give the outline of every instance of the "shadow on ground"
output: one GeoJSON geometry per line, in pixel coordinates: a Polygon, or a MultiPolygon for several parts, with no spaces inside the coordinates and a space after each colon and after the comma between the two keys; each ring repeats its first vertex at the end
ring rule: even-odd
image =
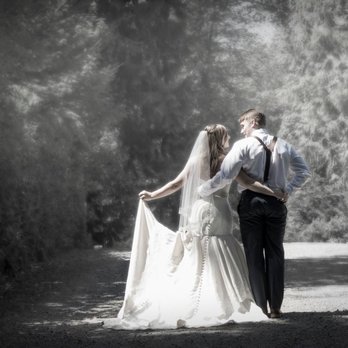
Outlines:
{"type": "Polygon", "coordinates": [[[28,329],[17,332],[16,336],[0,341],[2,347],[120,347],[204,347],[292,347],[345,347],[348,340],[348,325],[347,321],[348,311],[341,312],[289,313],[282,319],[261,323],[245,323],[236,325],[232,324],[218,327],[199,329],[161,330],[147,331],[126,331],[106,330],[98,325],[54,326],[46,325],[30,331],[28,329]]]}
{"type": "Polygon", "coordinates": [[[347,274],[348,266],[348,257],[335,257],[331,258],[315,258],[311,259],[307,258],[286,260],[286,285],[289,287],[302,287],[306,286],[310,287],[330,285],[348,285],[348,278],[347,274]]]}
{"type": "MultiPolygon", "coordinates": [[[[1,348],[10,347],[157,347],[325,347],[346,347],[348,340],[348,311],[344,308],[338,311],[312,312],[290,309],[282,319],[258,323],[231,324],[213,328],[145,331],[129,331],[104,329],[100,323],[91,323],[95,317],[100,322],[104,318],[115,317],[122,303],[129,262],[128,255],[105,250],[86,250],[72,252],[43,267],[34,274],[24,276],[0,301],[1,316],[0,321],[0,344],[1,348]]],[[[348,257],[338,257],[329,259],[303,259],[287,260],[287,287],[318,287],[328,285],[347,285],[346,276],[348,257]]]]}

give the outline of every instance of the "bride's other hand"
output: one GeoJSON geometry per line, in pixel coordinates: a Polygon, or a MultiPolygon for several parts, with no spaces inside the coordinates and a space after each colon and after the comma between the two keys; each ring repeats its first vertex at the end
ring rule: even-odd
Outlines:
{"type": "Polygon", "coordinates": [[[288,201],[289,195],[287,192],[277,191],[276,190],[275,195],[276,198],[284,203],[286,203],[288,201]]]}
{"type": "Polygon", "coordinates": [[[146,201],[150,200],[154,197],[152,197],[152,192],[146,191],[144,190],[139,193],[139,198],[146,201]]]}

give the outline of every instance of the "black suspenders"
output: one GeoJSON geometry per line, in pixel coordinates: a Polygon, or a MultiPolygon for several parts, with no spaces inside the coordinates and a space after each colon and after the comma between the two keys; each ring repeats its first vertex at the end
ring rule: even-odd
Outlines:
{"type": "Polygon", "coordinates": [[[277,138],[278,137],[274,136],[271,143],[268,148],[265,144],[259,137],[255,136],[254,136],[260,143],[262,145],[266,152],[266,161],[264,173],[264,181],[265,183],[268,179],[269,174],[270,162],[271,157],[277,138]]]}

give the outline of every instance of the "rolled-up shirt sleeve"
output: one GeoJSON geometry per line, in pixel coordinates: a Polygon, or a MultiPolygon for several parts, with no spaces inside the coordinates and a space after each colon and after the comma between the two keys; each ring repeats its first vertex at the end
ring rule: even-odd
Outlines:
{"type": "Polygon", "coordinates": [[[227,179],[223,174],[221,170],[213,177],[213,178],[207,181],[198,188],[198,193],[201,197],[205,197],[210,195],[221,188],[230,183],[232,180],[227,179]]]}
{"type": "Polygon", "coordinates": [[[198,193],[201,197],[205,197],[210,195],[228,184],[230,184],[234,178],[238,175],[242,167],[242,157],[243,159],[242,151],[236,142],[222,163],[220,171],[212,178],[201,185],[198,189],[198,193]]]}
{"type": "Polygon", "coordinates": [[[296,189],[300,188],[311,175],[310,169],[309,168],[303,157],[298,154],[295,150],[296,149],[291,148],[291,153],[290,168],[293,172],[294,174],[292,178],[288,183],[286,189],[286,191],[290,194],[296,189]]]}

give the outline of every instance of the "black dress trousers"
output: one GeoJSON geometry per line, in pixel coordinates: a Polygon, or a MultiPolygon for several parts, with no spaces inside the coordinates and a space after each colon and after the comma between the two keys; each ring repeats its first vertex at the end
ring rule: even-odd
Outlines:
{"type": "Polygon", "coordinates": [[[249,278],[253,294],[257,305],[267,312],[267,301],[271,309],[280,310],[283,299],[284,287],[284,257],[283,240],[285,231],[287,212],[286,205],[276,198],[271,196],[261,194],[248,190],[242,192],[238,208],[241,235],[245,251],[249,273],[249,278]]]}

